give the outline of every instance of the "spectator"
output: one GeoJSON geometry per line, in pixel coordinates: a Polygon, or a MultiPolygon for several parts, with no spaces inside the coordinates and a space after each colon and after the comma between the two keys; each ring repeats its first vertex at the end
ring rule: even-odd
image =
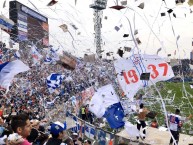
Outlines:
{"type": "Polygon", "coordinates": [[[27,115],[25,114],[18,114],[20,115],[13,116],[11,122],[11,126],[14,132],[23,137],[24,141],[21,145],[31,145],[26,138],[30,135],[31,129],[31,124],[27,115]]]}
{"type": "Polygon", "coordinates": [[[86,120],[86,113],[85,108],[86,107],[82,106],[81,111],[82,119],[85,120],[86,120]]]}
{"type": "Polygon", "coordinates": [[[174,137],[175,141],[177,145],[179,141],[179,129],[178,129],[180,121],[186,121],[192,118],[192,115],[190,115],[187,117],[181,117],[180,114],[180,110],[178,109],[176,109],[175,114],[168,114],[169,120],[169,126],[171,133],[173,137],[173,138],[171,137],[170,141],[170,145],[173,144],[173,139],[174,137]]]}
{"type": "Polygon", "coordinates": [[[90,140],[85,140],[84,143],[84,145],[91,145],[92,144],[90,140]]]}
{"type": "MultiPolygon", "coordinates": [[[[148,112],[147,108],[144,108],[144,104],[142,103],[141,102],[140,107],[138,114],[137,128],[139,131],[140,133],[140,129],[142,126],[143,134],[143,139],[145,139],[146,131],[145,129],[146,125],[145,121],[146,115],[149,111],[148,112]]],[[[139,138],[139,136],[137,136],[137,141],[139,138]]]]}
{"type": "Polygon", "coordinates": [[[65,144],[70,145],[74,145],[73,140],[71,138],[67,138],[64,142],[65,144]]]}
{"type": "Polygon", "coordinates": [[[34,143],[38,136],[39,132],[38,133],[39,125],[39,121],[37,120],[33,120],[31,121],[32,129],[30,134],[31,135],[27,137],[27,138],[30,143],[34,143]]]}
{"type": "Polygon", "coordinates": [[[152,119],[151,126],[151,127],[156,128],[158,128],[158,124],[156,119],[154,119],[153,121],[152,119]]]}
{"type": "Polygon", "coordinates": [[[46,145],[60,145],[65,137],[66,133],[65,135],[66,126],[65,125],[58,121],[51,124],[50,132],[52,136],[47,142],[47,143],[44,144],[46,145]]]}

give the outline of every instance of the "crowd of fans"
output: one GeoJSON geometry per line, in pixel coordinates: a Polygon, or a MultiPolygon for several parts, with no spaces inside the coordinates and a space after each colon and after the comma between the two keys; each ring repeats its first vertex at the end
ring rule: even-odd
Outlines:
{"type": "MultiPolygon", "coordinates": [[[[116,86],[115,88],[117,93],[121,93],[119,89],[118,84],[115,78],[116,76],[112,61],[106,60],[97,60],[91,63],[85,61],[81,58],[77,58],[77,65],[75,70],[71,71],[56,63],[49,64],[45,64],[44,61],[46,55],[49,50],[39,50],[43,57],[38,64],[34,64],[30,51],[30,47],[26,47],[19,50],[21,55],[20,59],[27,65],[30,67],[30,71],[17,75],[14,79],[7,94],[4,90],[0,88],[0,135],[2,144],[15,145],[27,145],[32,142],[35,145],[42,145],[46,142],[49,145],[55,145],[60,144],[63,142],[69,145],[77,144],[79,145],[83,144],[88,145],[92,143],[88,140],[84,140],[76,134],[68,135],[64,123],[56,122],[57,118],[53,118],[49,116],[52,109],[59,104],[63,104],[74,95],[81,98],[81,92],[92,86],[95,90],[100,87],[110,83],[116,86]],[[61,85],[54,93],[50,93],[47,87],[46,78],[52,73],[62,73],[65,77],[61,85]],[[52,102],[57,96],[59,101],[55,101],[53,106],[51,108],[47,107],[48,102],[52,102]],[[51,129],[47,129],[49,125],[51,129]]],[[[88,111],[88,106],[83,101],[77,109],[79,112],[73,110],[71,111],[84,120],[93,124],[93,120],[96,119],[94,115],[88,111]]],[[[2,62],[11,61],[15,59],[14,55],[15,51],[4,48],[1,48],[2,62]]],[[[173,68],[176,73],[178,72],[178,68],[173,68]]],[[[187,69],[192,72],[189,68],[183,70],[187,73],[187,69]]],[[[70,107],[73,104],[69,103],[70,107]]]]}
{"type": "MultiPolygon", "coordinates": [[[[54,102],[53,107],[64,104],[71,96],[75,95],[81,97],[81,92],[88,88],[92,86],[96,89],[110,82],[116,84],[115,79],[113,79],[114,74],[113,65],[111,62],[107,60],[102,61],[97,59],[94,63],[84,62],[82,58],[77,58],[77,64],[76,69],[72,71],[68,70],[60,65],[56,63],[49,64],[45,64],[44,61],[46,54],[48,50],[39,50],[39,52],[43,57],[38,64],[34,64],[32,57],[30,53],[30,47],[26,46],[26,47],[19,50],[20,56],[21,54],[20,60],[30,67],[30,70],[27,72],[19,74],[15,77],[9,90],[6,94],[4,89],[0,89],[0,104],[1,128],[0,135],[2,144],[6,144],[13,145],[19,144],[26,145],[30,143],[41,145],[47,142],[47,145],[56,144],[63,141],[67,144],[73,144],[72,141],[76,144],[82,144],[86,145],[91,144],[91,141],[80,138],[76,135],[67,135],[66,129],[61,136],[60,132],[54,131],[53,126],[55,125],[55,129],[61,127],[61,123],[58,124],[53,122],[57,120],[57,118],[53,118],[49,116],[53,108],[47,108],[48,102],[52,102],[58,96],[58,100],[54,102]],[[62,73],[65,77],[60,87],[56,89],[55,93],[50,93],[47,87],[46,78],[52,73],[62,73]],[[46,129],[51,125],[50,130],[46,129]],[[50,139],[50,134],[52,136],[50,139]]],[[[16,51],[1,47],[2,57],[2,63],[7,61],[11,61],[16,59],[14,55],[16,51]]],[[[85,116],[81,113],[79,114],[82,119],[86,120],[92,124],[93,122],[93,115],[83,103],[79,106],[85,106],[85,116]]]]}

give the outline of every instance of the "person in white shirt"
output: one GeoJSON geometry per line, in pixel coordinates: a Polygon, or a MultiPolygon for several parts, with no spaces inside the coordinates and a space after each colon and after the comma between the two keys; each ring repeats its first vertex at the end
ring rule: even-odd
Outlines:
{"type": "Polygon", "coordinates": [[[179,141],[179,133],[178,126],[181,120],[182,121],[186,121],[192,118],[192,115],[189,115],[189,117],[181,117],[180,114],[180,110],[178,109],[176,109],[175,114],[168,114],[169,120],[169,126],[171,133],[173,137],[173,138],[172,137],[171,137],[170,141],[170,145],[173,143],[173,139],[174,138],[175,140],[177,145],[179,141]]]}

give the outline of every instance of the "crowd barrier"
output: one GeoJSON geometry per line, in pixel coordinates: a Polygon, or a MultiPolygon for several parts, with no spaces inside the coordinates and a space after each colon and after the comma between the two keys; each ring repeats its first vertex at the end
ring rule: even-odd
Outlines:
{"type": "MultiPolygon", "coordinates": [[[[67,113],[67,115],[66,117],[71,119],[72,122],[71,123],[75,125],[75,126],[67,130],[72,133],[74,133],[74,132],[79,134],[80,137],[88,139],[93,141],[94,143],[94,145],[117,145],[120,143],[124,143],[129,144],[129,143],[133,145],[135,144],[137,145],[138,143],[134,140],[129,139],[117,134],[120,131],[118,130],[114,130],[114,132],[110,132],[106,130],[103,127],[95,126],[84,120],[83,120],[75,115],[73,114],[67,113]]],[[[146,143],[146,145],[150,145],[148,144],[146,143]]]]}

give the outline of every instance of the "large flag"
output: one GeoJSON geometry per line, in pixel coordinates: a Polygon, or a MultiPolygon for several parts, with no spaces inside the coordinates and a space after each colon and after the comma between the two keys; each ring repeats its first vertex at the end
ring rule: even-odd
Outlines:
{"type": "Polygon", "coordinates": [[[59,88],[61,84],[64,77],[64,75],[53,73],[47,77],[47,85],[50,91],[52,92],[57,88],[59,88]]]}
{"type": "Polygon", "coordinates": [[[120,85],[127,97],[132,99],[139,89],[143,88],[143,87],[152,85],[152,83],[155,83],[161,81],[165,81],[175,76],[171,67],[172,66],[169,66],[167,62],[166,62],[160,57],[156,55],[134,55],[127,59],[120,59],[114,62],[114,66],[117,74],[118,80],[120,85]],[[140,77],[142,73],[150,73],[150,81],[146,80],[140,80],[140,77]]]}
{"type": "Polygon", "coordinates": [[[124,124],[125,124],[123,120],[124,116],[124,112],[122,107],[120,103],[121,102],[117,103],[116,103],[108,107],[103,116],[104,117],[106,118],[108,123],[109,123],[110,127],[113,128],[117,129],[124,126],[124,124]]]}
{"type": "Polygon", "coordinates": [[[6,62],[2,64],[0,64],[0,85],[1,87],[7,89],[8,91],[9,86],[10,86],[13,79],[15,75],[17,75],[19,73],[24,72],[29,70],[30,68],[21,61],[20,60],[16,60],[11,62],[6,62]]]}
{"type": "Polygon", "coordinates": [[[114,90],[112,85],[110,84],[105,86],[104,86],[98,89],[95,93],[91,100],[89,104],[89,110],[95,114],[98,118],[101,118],[105,113],[106,108],[107,108],[112,105],[119,102],[119,97],[116,95],[115,90],[114,90]]]}

